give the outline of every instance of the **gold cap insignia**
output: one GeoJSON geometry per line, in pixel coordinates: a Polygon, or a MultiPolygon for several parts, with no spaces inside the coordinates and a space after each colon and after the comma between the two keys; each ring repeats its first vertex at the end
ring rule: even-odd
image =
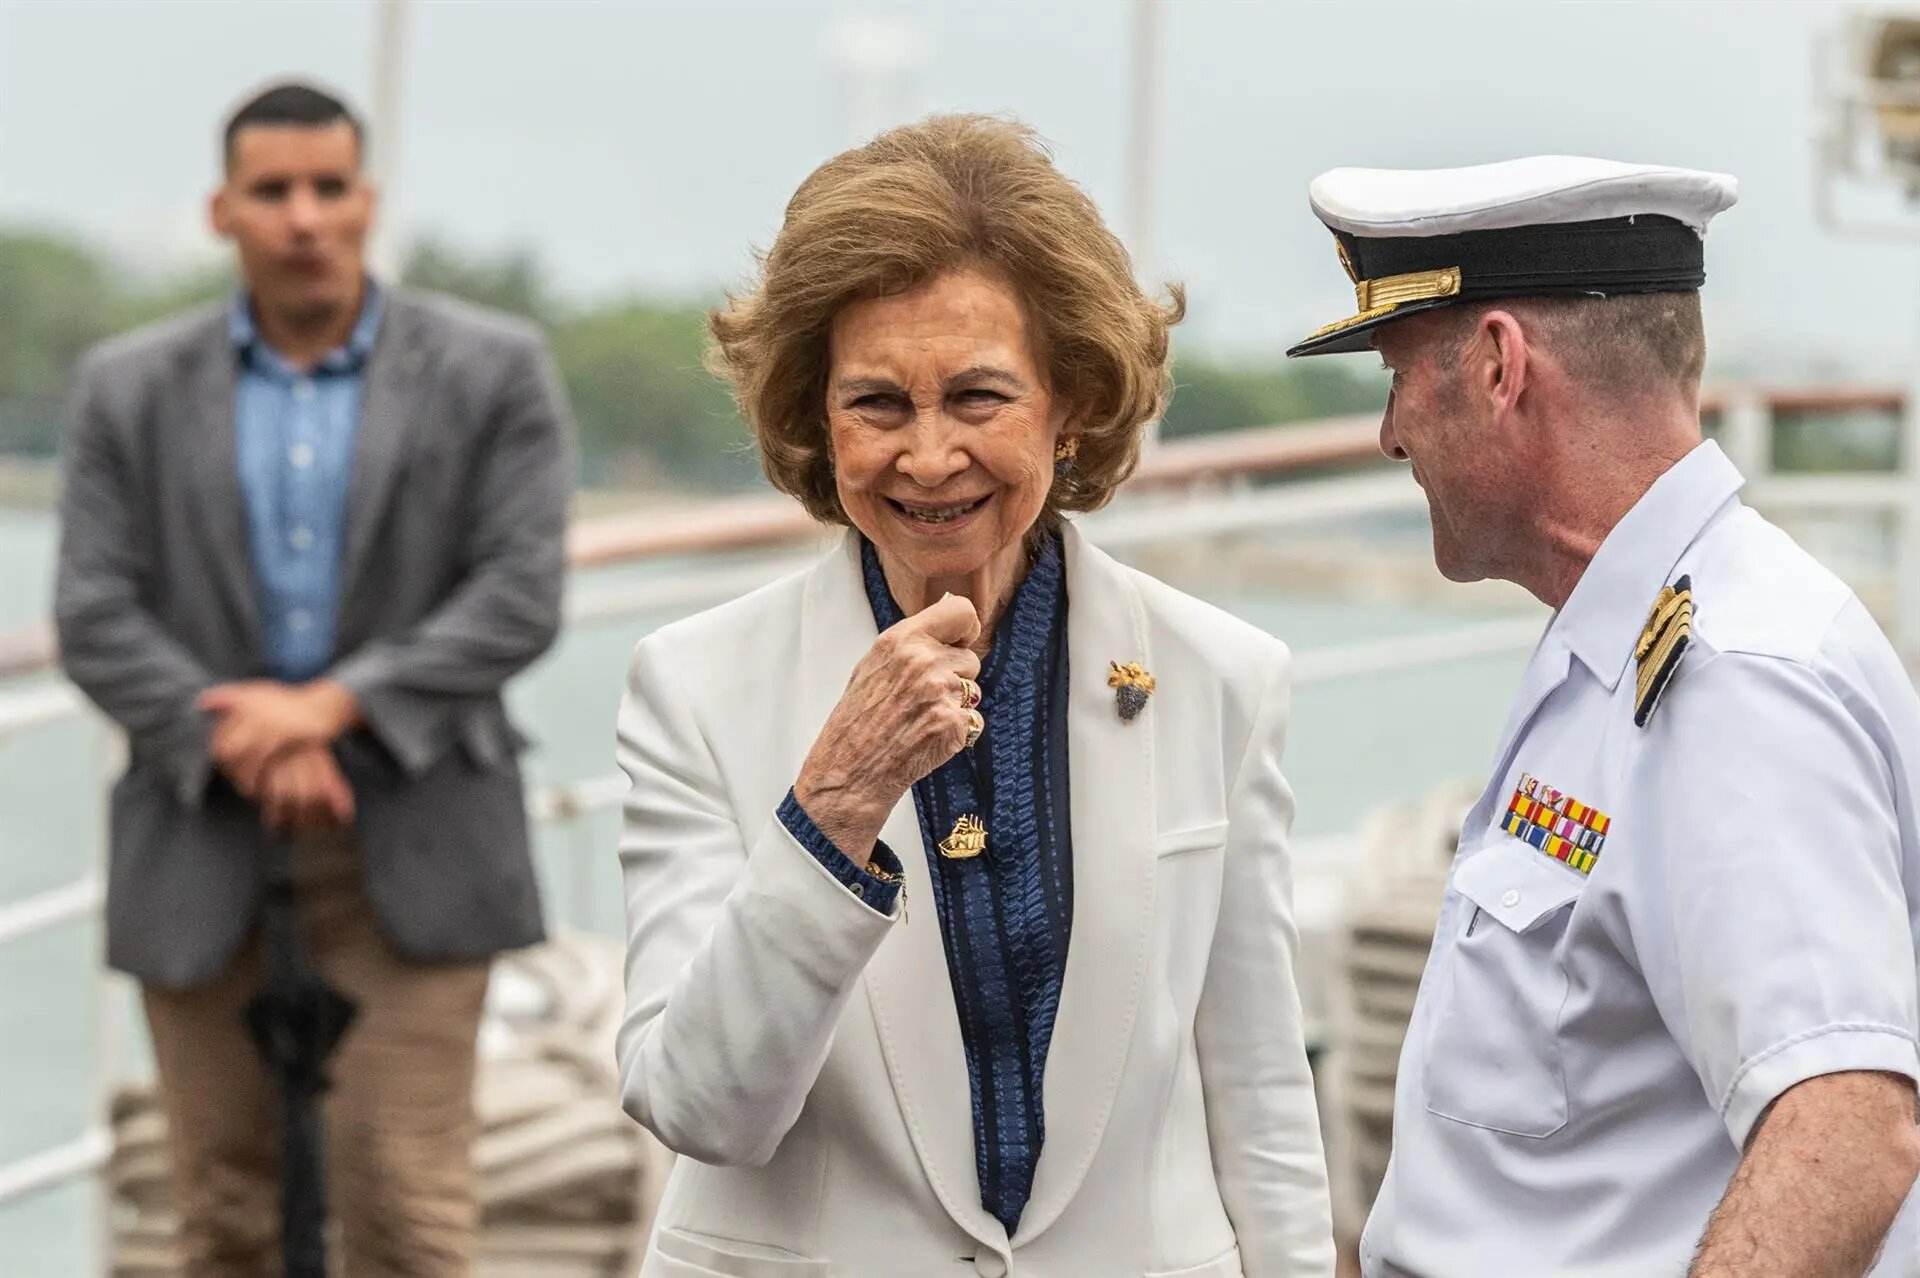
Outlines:
{"type": "Polygon", "coordinates": [[[1345,243],[1336,236],[1336,249],[1340,264],[1351,282],[1356,285],[1360,283],[1360,276],[1352,260],[1345,243]]]}
{"type": "Polygon", "coordinates": [[[1645,727],[1653,715],[1661,696],[1672,679],[1689,644],[1694,607],[1689,576],[1684,575],[1660,591],[1637,641],[1634,653],[1637,669],[1634,722],[1637,727],[1645,727]]]}

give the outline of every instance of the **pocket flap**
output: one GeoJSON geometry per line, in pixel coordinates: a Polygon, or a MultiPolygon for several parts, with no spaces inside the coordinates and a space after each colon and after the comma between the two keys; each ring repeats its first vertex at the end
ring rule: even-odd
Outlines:
{"type": "Polygon", "coordinates": [[[1223,820],[1169,832],[1156,834],[1154,848],[1156,857],[1167,857],[1186,852],[1208,850],[1225,844],[1230,824],[1223,820]]]}
{"type": "Polygon", "coordinates": [[[1522,934],[1580,895],[1587,881],[1580,874],[1525,843],[1504,836],[1461,860],[1454,873],[1452,887],[1511,931],[1522,934]]]}
{"type": "Polygon", "coordinates": [[[828,1271],[827,1262],[804,1257],[769,1244],[751,1243],[702,1234],[671,1226],[656,1229],[653,1246],[662,1257],[729,1278],[824,1278],[828,1271]]]}
{"type": "Polygon", "coordinates": [[[461,722],[459,732],[460,741],[474,762],[484,768],[501,768],[527,748],[529,740],[509,719],[502,708],[495,705],[477,709],[461,722]]]}

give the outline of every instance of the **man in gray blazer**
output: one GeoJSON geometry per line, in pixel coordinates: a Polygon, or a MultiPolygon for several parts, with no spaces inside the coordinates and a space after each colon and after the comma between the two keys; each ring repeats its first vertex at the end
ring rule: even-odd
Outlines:
{"type": "Polygon", "coordinates": [[[470,1166],[474,1043],[490,955],[543,936],[516,755],[523,742],[503,711],[500,687],[550,645],[559,626],[566,507],[575,466],[568,417],[540,338],[525,325],[459,303],[376,285],[363,264],[375,199],[361,168],[362,126],[337,99],[286,84],[253,98],[230,120],[212,222],[236,246],[244,287],[229,305],[181,316],[106,344],[82,363],[68,427],[56,616],[67,673],[128,734],[130,763],[112,794],[107,959],[141,981],[165,1105],[188,1272],[195,1277],[277,1273],[273,1091],[239,1018],[260,980],[261,859],[269,837],[292,839],[303,930],[319,971],[361,1006],[335,1062],[326,1110],[329,1173],[348,1274],[466,1274],[476,1214],[470,1166]]]}

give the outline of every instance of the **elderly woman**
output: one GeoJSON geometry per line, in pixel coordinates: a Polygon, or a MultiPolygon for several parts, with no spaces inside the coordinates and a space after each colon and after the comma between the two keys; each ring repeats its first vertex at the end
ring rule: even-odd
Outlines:
{"type": "Polygon", "coordinates": [[[637,647],[619,720],[620,761],[631,779],[621,847],[630,935],[619,1059],[626,1110],[682,1157],[671,1176],[642,1273],[646,1278],[1013,1275],[1250,1278],[1330,1272],[1333,1258],[1324,1165],[1294,979],[1288,838],[1293,802],[1279,765],[1289,705],[1288,651],[1269,636],[1109,559],[1063,517],[1100,507],[1130,472],[1168,390],[1168,331],[1182,311],[1142,297],[1123,248],[1024,127],[958,115],[894,130],[823,165],[798,189],[754,289],[713,315],[717,365],[732,380],[774,483],[846,535],[812,569],[650,636],[637,647]]]}

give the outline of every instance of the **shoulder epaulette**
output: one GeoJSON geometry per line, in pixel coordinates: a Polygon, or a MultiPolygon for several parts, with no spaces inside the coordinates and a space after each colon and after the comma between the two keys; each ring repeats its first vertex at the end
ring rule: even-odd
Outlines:
{"type": "Polygon", "coordinates": [[[1689,644],[1694,607],[1689,576],[1684,575],[1662,589],[1653,606],[1635,648],[1637,675],[1634,721],[1637,727],[1646,727],[1663,693],[1674,675],[1689,644]]]}

